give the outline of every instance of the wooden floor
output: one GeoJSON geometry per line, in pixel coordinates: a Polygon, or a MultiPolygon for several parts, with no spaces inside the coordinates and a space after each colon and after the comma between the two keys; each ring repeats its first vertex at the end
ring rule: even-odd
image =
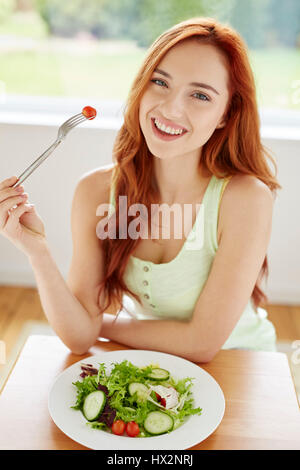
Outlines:
{"type": "MultiPolygon", "coordinates": [[[[6,346],[6,356],[8,357],[19,337],[27,321],[39,321],[48,324],[42,308],[38,292],[35,288],[7,286],[0,286],[0,340],[4,341],[6,346]]],[[[268,311],[268,317],[275,327],[279,341],[289,341],[300,340],[300,306],[268,305],[263,307],[268,311]]]]}

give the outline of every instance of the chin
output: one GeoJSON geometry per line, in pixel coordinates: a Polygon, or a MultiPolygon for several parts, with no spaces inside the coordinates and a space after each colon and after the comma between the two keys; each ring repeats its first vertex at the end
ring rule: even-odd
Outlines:
{"type": "Polygon", "coordinates": [[[147,143],[148,148],[150,152],[153,156],[162,160],[166,160],[180,155],[178,153],[174,154],[175,153],[168,152],[165,150],[163,150],[155,148],[155,146],[149,146],[147,143]]]}
{"type": "Polygon", "coordinates": [[[175,149],[171,149],[170,146],[166,145],[163,141],[161,145],[159,142],[153,142],[151,138],[145,138],[146,146],[147,144],[148,149],[152,155],[163,160],[171,158],[179,155],[178,150],[178,146],[176,149],[176,154],[174,153],[175,149]]]}

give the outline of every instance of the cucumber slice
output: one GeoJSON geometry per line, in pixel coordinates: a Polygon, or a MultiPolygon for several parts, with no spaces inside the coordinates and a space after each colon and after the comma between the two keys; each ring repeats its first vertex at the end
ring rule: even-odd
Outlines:
{"type": "Polygon", "coordinates": [[[88,421],[93,421],[97,419],[100,415],[104,407],[106,400],[106,396],[104,392],[102,391],[94,391],[96,392],[92,392],[88,395],[86,397],[83,404],[83,410],[82,410],[85,417],[88,421]]]}
{"type": "Polygon", "coordinates": [[[159,435],[167,432],[173,429],[174,422],[172,417],[168,415],[165,413],[158,411],[153,411],[148,414],[144,422],[144,427],[147,432],[153,435],[159,435]]]}
{"type": "Polygon", "coordinates": [[[150,378],[154,380],[168,380],[170,376],[169,372],[167,370],[159,368],[154,368],[151,373],[148,374],[148,378],[150,378]]]}
{"type": "Polygon", "coordinates": [[[147,386],[143,384],[134,382],[132,383],[130,383],[128,387],[129,394],[132,396],[136,393],[137,393],[138,400],[143,401],[144,401],[147,399],[149,392],[149,390],[147,386]]]}

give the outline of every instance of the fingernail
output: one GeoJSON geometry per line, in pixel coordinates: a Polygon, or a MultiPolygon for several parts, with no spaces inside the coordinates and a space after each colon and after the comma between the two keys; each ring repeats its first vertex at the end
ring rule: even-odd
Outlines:
{"type": "Polygon", "coordinates": [[[29,196],[27,195],[29,194],[25,193],[21,195],[22,198],[26,198],[29,196]]]}

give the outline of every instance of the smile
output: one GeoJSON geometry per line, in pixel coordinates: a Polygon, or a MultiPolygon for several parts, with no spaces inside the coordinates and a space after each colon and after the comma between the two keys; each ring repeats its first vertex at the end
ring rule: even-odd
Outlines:
{"type": "Polygon", "coordinates": [[[177,139],[183,135],[188,131],[182,128],[174,128],[169,126],[167,127],[156,118],[151,118],[152,127],[154,134],[158,137],[163,140],[167,140],[168,141],[177,139]]]}

